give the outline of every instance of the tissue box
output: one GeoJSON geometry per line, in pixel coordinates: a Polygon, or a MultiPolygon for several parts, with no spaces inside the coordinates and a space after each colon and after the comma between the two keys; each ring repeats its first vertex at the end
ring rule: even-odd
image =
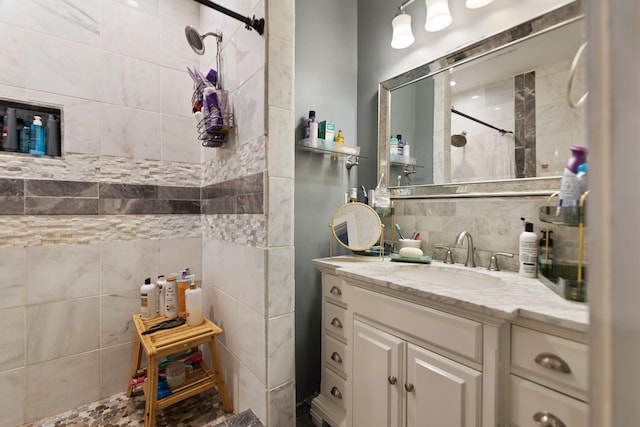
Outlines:
{"type": "Polygon", "coordinates": [[[335,131],[335,123],[331,121],[323,121],[319,123],[319,138],[324,139],[328,141],[334,141],[335,131]]]}

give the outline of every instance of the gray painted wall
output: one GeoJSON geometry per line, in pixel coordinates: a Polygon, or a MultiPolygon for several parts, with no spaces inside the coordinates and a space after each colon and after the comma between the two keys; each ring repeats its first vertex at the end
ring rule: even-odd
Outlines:
{"type": "MultiPolygon", "coordinates": [[[[328,156],[296,150],[295,181],[295,225],[296,337],[296,398],[298,402],[319,391],[320,383],[321,359],[320,337],[321,329],[321,288],[320,275],[311,263],[311,259],[329,256],[329,224],[334,212],[344,201],[344,193],[356,185],[358,167],[352,168],[349,174],[344,166],[344,158],[334,159],[328,156]]],[[[356,117],[357,47],[357,0],[327,0],[320,2],[309,0],[296,0],[295,79],[295,91],[296,141],[302,137],[302,124],[310,110],[315,110],[317,119],[335,121],[336,128],[343,131],[346,145],[352,146],[362,144],[357,139],[356,117]]]]}

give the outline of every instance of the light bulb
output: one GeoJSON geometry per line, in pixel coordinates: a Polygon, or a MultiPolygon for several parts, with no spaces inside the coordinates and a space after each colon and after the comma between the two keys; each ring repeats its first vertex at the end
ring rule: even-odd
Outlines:
{"type": "Polygon", "coordinates": [[[427,14],[425,26],[425,30],[432,32],[439,31],[445,28],[451,24],[452,20],[448,5],[448,0],[424,0],[427,8],[427,14]]]}
{"type": "Polygon", "coordinates": [[[403,12],[397,15],[396,15],[392,22],[393,32],[391,47],[395,49],[402,49],[412,45],[415,39],[412,33],[411,24],[411,16],[403,12]]]}

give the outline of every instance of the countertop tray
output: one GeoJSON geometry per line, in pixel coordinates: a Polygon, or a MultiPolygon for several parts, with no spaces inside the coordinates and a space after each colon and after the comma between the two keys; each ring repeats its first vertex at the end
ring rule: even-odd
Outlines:
{"type": "Polygon", "coordinates": [[[427,264],[431,263],[433,257],[429,256],[424,256],[417,258],[415,258],[403,257],[397,254],[392,254],[390,255],[391,261],[401,262],[416,263],[422,263],[427,264]]]}

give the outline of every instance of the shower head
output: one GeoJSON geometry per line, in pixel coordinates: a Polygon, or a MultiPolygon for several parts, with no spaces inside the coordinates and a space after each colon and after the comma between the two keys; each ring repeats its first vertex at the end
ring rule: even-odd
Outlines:
{"type": "Polygon", "coordinates": [[[462,147],[466,145],[467,141],[466,135],[466,131],[464,131],[459,134],[455,134],[451,136],[451,145],[457,147],[462,147]]]}
{"type": "Polygon", "coordinates": [[[185,35],[188,43],[194,51],[196,53],[199,55],[203,55],[205,52],[205,48],[203,40],[208,36],[215,36],[220,41],[222,36],[218,33],[211,32],[200,35],[198,31],[195,27],[191,26],[185,26],[185,35]]]}

